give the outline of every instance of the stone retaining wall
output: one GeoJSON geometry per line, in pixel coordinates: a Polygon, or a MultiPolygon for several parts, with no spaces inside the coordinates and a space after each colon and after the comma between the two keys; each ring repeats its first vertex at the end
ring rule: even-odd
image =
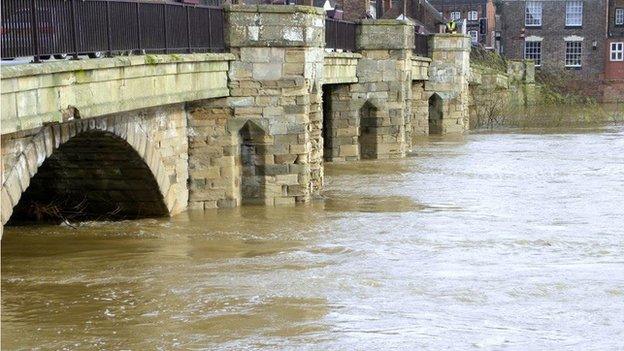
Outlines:
{"type": "Polygon", "coordinates": [[[535,68],[532,61],[507,61],[507,72],[481,66],[472,66],[469,78],[469,110],[471,125],[475,127],[482,124],[485,120],[498,117],[502,114],[509,114],[518,109],[535,104],[537,97],[537,87],[535,81],[535,68]]]}

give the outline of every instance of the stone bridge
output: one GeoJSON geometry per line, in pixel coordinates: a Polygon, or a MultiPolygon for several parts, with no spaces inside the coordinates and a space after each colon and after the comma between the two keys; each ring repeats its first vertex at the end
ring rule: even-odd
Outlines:
{"type": "Polygon", "coordinates": [[[77,219],[116,215],[127,218],[172,215],[185,210],[240,206],[244,204],[282,205],[309,201],[322,191],[324,162],[403,157],[410,148],[413,134],[463,132],[468,126],[469,37],[457,35],[436,34],[430,44],[430,58],[413,55],[413,23],[390,20],[362,20],[358,32],[357,53],[333,53],[324,49],[324,11],[304,6],[236,5],[228,8],[226,19],[228,53],[135,56],[2,67],[2,185],[1,202],[2,222],[42,219],[59,213],[77,213],[77,219]]]}

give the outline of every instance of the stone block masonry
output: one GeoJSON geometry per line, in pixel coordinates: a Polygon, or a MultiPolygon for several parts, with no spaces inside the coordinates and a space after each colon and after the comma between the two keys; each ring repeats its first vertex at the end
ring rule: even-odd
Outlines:
{"type": "Polygon", "coordinates": [[[479,128],[491,123],[491,119],[504,114],[512,115],[525,108],[536,104],[539,90],[535,82],[535,67],[533,61],[518,61],[508,60],[506,72],[488,67],[477,65],[472,65],[469,80],[469,110],[471,127],[479,128]]]}
{"type": "Polygon", "coordinates": [[[323,184],[323,161],[402,158],[410,148],[412,135],[435,132],[449,133],[466,131],[468,115],[469,38],[458,35],[435,35],[431,44],[432,59],[413,55],[414,29],[412,22],[392,20],[361,20],[357,34],[357,53],[328,53],[325,48],[323,9],[299,6],[233,5],[225,7],[226,44],[230,54],[153,55],[132,57],[2,68],[2,219],[5,224],[23,192],[28,199],[45,198],[45,187],[28,185],[64,180],[54,186],[58,194],[78,194],[88,180],[98,181],[89,185],[106,199],[123,203],[128,214],[175,214],[187,208],[206,209],[239,206],[243,204],[286,205],[308,202],[321,192],[323,184]],[[61,169],[85,168],[71,176],[58,176],[61,169]],[[80,149],[94,162],[81,165],[80,149]],[[43,166],[39,179],[35,174],[43,166]]]}
{"type": "Polygon", "coordinates": [[[183,103],[111,115],[95,119],[77,119],[63,123],[50,123],[38,128],[2,135],[2,224],[10,219],[14,209],[27,215],[30,203],[35,202],[45,205],[56,201],[60,207],[82,203],[86,206],[86,212],[102,214],[114,212],[125,217],[156,216],[179,213],[186,209],[188,200],[187,179],[187,121],[183,103]]]}
{"type": "Polygon", "coordinates": [[[235,5],[227,8],[228,46],[237,59],[230,65],[228,87],[231,93],[229,98],[196,102],[189,110],[189,164],[190,208],[210,208],[238,206],[243,203],[274,205],[290,204],[309,201],[322,187],[321,93],[324,59],[324,13],[320,9],[296,6],[235,5]]]}
{"type": "Polygon", "coordinates": [[[361,56],[358,60],[356,71],[359,82],[352,84],[333,85],[326,89],[325,97],[331,101],[325,102],[326,138],[330,138],[325,144],[325,159],[329,161],[347,161],[363,159],[378,159],[403,157],[410,146],[411,92],[412,54],[414,29],[412,23],[393,20],[363,20],[360,24],[357,36],[358,48],[361,56]]]}
{"type": "Polygon", "coordinates": [[[429,96],[429,133],[463,133],[469,129],[469,115],[468,111],[469,99],[468,91],[470,70],[470,53],[471,45],[469,36],[458,34],[438,34],[430,38],[431,63],[429,67],[429,79],[425,84],[425,90],[429,96]],[[439,101],[438,105],[435,101],[439,101]]]}

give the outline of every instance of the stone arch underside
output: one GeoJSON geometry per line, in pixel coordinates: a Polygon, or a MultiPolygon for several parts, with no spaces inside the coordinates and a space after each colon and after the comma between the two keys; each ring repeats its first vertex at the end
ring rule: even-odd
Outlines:
{"type": "Polygon", "coordinates": [[[2,225],[10,221],[45,219],[57,211],[61,211],[62,216],[78,220],[87,219],[106,219],[162,216],[171,213],[176,204],[172,197],[166,196],[171,190],[170,178],[163,164],[160,153],[141,124],[120,114],[96,119],[80,120],[62,124],[46,125],[30,138],[5,178],[2,187],[2,225]]]}

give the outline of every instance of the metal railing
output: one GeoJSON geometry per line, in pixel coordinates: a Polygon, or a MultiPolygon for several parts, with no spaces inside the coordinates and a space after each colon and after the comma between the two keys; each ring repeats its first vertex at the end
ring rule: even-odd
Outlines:
{"type": "Polygon", "coordinates": [[[429,35],[427,35],[421,34],[416,31],[414,38],[414,48],[413,52],[418,56],[427,57],[429,56],[429,47],[428,43],[429,39],[429,35]]]}
{"type": "Polygon", "coordinates": [[[29,56],[33,56],[36,63],[43,56],[71,54],[76,57],[80,54],[133,52],[144,53],[220,52],[225,50],[224,31],[224,16],[222,8],[209,6],[174,3],[141,2],[129,0],[2,0],[0,37],[1,39],[2,59],[29,56]]]}
{"type": "Polygon", "coordinates": [[[352,52],[356,51],[356,31],[357,27],[356,23],[334,19],[326,18],[325,23],[325,47],[335,50],[340,50],[352,52]]]}

